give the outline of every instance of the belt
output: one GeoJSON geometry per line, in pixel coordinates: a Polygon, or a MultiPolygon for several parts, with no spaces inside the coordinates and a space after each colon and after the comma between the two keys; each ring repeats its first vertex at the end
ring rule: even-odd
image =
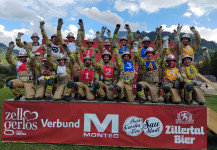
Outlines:
{"type": "Polygon", "coordinates": [[[113,81],[111,79],[110,81],[106,80],[102,82],[105,82],[103,83],[109,86],[113,84],[113,81]]]}
{"type": "Polygon", "coordinates": [[[157,77],[145,77],[145,81],[148,82],[159,83],[159,78],[157,77]]]}
{"type": "Polygon", "coordinates": [[[19,80],[24,81],[29,81],[33,80],[33,77],[29,76],[30,77],[18,77],[19,80]]]}
{"type": "Polygon", "coordinates": [[[120,75],[120,80],[125,81],[123,80],[128,80],[133,81],[133,77],[132,76],[120,75]]]}
{"type": "Polygon", "coordinates": [[[61,85],[69,83],[68,82],[68,80],[58,80],[58,84],[61,85]]]}
{"type": "Polygon", "coordinates": [[[82,83],[89,87],[92,87],[93,83],[94,82],[84,82],[82,83]]]}

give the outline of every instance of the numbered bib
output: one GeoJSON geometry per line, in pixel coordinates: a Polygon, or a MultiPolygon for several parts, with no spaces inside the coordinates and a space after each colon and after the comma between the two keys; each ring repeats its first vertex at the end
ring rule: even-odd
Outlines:
{"type": "Polygon", "coordinates": [[[103,68],[103,74],[102,72],[103,77],[108,78],[112,78],[113,76],[113,67],[105,66],[103,68]]]}
{"type": "Polygon", "coordinates": [[[110,50],[108,49],[103,48],[103,55],[105,52],[109,52],[110,54],[110,50]]]}
{"type": "Polygon", "coordinates": [[[125,61],[124,64],[124,72],[130,71],[134,71],[133,64],[131,61],[125,61]]]}
{"type": "Polygon", "coordinates": [[[84,53],[84,56],[90,55],[88,56],[92,57],[93,51],[93,49],[86,49],[84,53]]]}
{"type": "Polygon", "coordinates": [[[157,67],[154,61],[146,61],[146,71],[155,70],[157,69],[157,67]]]}
{"type": "Polygon", "coordinates": [[[17,72],[23,71],[27,71],[26,62],[24,63],[20,62],[22,61],[18,61],[17,60],[16,65],[17,72]]]}
{"type": "Polygon", "coordinates": [[[60,52],[60,48],[56,45],[53,44],[52,47],[52,53],[58,56],[60,52]]]}
{"type": "Polygon", "coordinates": [[[94,71],[89,70],[85,69],[84,68],[82,75],[82,80],[86,82],[92,82],[93,81],[94,71]]]}
{"type": "Polygon", "coordinates": [[[127,52],[127,46],[120,46],[119,50],[119,54],[123,54],[126,50],[127,52]]]}
{"type": "Polygon", "coordinates": [[[166,72],[165,78],[171,80],[175,81],[176,79],[177,81],[177,73],[180,71],[176,68],[169,68],[171,69],[167,69],[166,72]]]}
{"type": "Polygon", "coordinates": [[[142,58],[146,58],[148,56],[145,55],[146,49],[147,48],[143,48],[142,50],[141,48],[141,54],[142,58]]]}
{"type": "Polygon", "coordinates": [[[41,46],[39,45],[37,46],[33,46],[32,52],[35,53],[40,53],[41,55],[41,46]]]}
{"type": "Polygon", "coordinates": [[[195,66],[194,65],[190,65],[192,66],[185,67],[187,72],[187,76],[190,77],[195,76],[198,72],[195,66]]]}
{"type": "Polygon", "coordinates": [[[67,45],[70,51],[72,52],[76,52],[76,46],[74,42],[68,42],[67,45]]]}
{"type": "Polygon", "coordinates": [[[183,47],[183,55],[193,55],[194,53],[194,51],[192,47],[188,45],[185,47],[183,47]]]}

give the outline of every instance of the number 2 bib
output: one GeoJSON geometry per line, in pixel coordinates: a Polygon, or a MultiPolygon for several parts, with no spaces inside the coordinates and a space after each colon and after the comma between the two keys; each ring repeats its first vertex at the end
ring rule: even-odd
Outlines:
{"type": "Polygon", "coordinates": [[[84,53],[84,56],[90,55],[88,56],[92,57],[93,51],[93,49],[86,49],[84,53]]]}
{"type": "Polygon", "coordinates": [[[92,82],[93,81],[94,71],[89,70],[85,69],[84,68],[82,75],[82,80],[86,82],[92,82]]]}
{"type": "Polygon", "coordinates": [[[112,78],[113,76],[113,68],[108,66],[104,66],[103,69],[103,74],[102,72],[103,77],[108,78],[112,78]]]}
{"type": "Polygon", "coordinates": [[[155,70],[157,69],[156,65],[154,61],[146,61],[146,71],[155,70]]]}
{"type": "Polygon", "coordinates": [[[198,72],[195,66],[193,65],[189,65],[191,66],[185,67],[187,72],[187,76],[190,77],[195,76],[198,72]]]}
{"type": "Polygon", "coordinates": [[[167,69],[166,72],[165,78],[171,80],[175,81],[177,78],[178,69],[176,68],[169,68],[171,69],[167,69]]]}

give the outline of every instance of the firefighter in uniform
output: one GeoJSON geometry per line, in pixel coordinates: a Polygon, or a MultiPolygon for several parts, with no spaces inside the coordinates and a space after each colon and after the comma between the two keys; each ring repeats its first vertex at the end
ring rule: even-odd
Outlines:
{"type": "Polygon", "coordinates": [[[100,55],[102,56],[103,55],[105,51],[110,52],[112,55],[113,53],[112,49],[113,51],[112,47],[113,48],[111,44],[112,42],[111,31],[105,27],[103,26],[101,30],[101,38],[103,42],[103,38],[105,30],[107,29],[107,33],[106,31],[108,37],[109,38],[105,40],[104,43],[104,47],[100,47],[100,55]]]}
{"type": "MultiPolygon", "coordinates": [[[[58,20],[57,33],[57,37],[59,42],[60,40],[60,43],[63,47],[63,45],[67,45],[67,46],[72,54],[73,52],[75,56],[76,54],[76,43],[74,42],[75,38],[73,33],[71,32],[68,33],[66,38],[68,39],[68,42],[66,42],[62,39],[62,35],[61,30],[63,23],[63,21],[60,17],[58,20]]],[[[80,41],[78,42],[83,43],[85,36],[83,22],[82,18],[81,20],[80,18],[78,23],[80,26],[80,30],[79,28],[78,34],[81,34],[77,36],[82,38],[78,39],[77,37],[77,41],[80,41]]],[[[79,74],[78,67],[79,67],[77,62],[76,61],[72,69],[72,73],[74,82],[79,82],[79,74]]],[[[78,94],[79,93],[75,92],[74,99],[78,98],[78,94]]]]}
{"type": "Polygon", "coordinates": [[[181,65],[182,61],[182,56],[185,55],[189,55],[193,58],[191,59],[194,60],[194,54],[195,50],[199,47],[201,40],[200,35],[194,26],[193,26],[191,27],[190,28],[190,29],[193,33],[195,37],[195,41],[193,45],[190,45],[188,44],[191,40],[190,34],[187,33],[183,35],[181,39],[182,43],[179,51],[179,66],[181,65]]]}
{"type": "Polygon", "coordinates": [[[200,88],[200,87],[202,84],[202,82],[198,81],[197,72],[198,74],[198,69],[202,68],[208,64],[210,63],[210,58],[208,50],[206,47],[202,47],[204,59],[204,61],[201,61],[192,63],[193,60],[191,56],[189,55],[184,55],[182,59],[182,63],[183,63],[180,69],[181,76],[183,77],[185,84],[185,99],[186,103],[190,105],[191,104],[193,99],[200,105],[204,105],[205,103],[205,99],[203,93],[200,88]]]}
{"type": "Polygon", "coordinates": [[[179,104],[181,102],[181,98],[179,94],[179,88],[178,90],[179,83],[182,84],[183,84],[183,79],[180,74],[179,71],[179,69],[177,69],[175,64],[176,60],[175,56],[173,54],[169,54],[166,61],[168,65],[164,68],[163,67],[164,73],[163,84],[163,88],[164,94],[163,92],[164,103],[169,103],[170,101],[170,100],[175,104],[179,104]]]}
{"type": "Polygon", "coordinates": [[[148,92],[150,89],[151,95],[151,99],[153,103],[157,103],[158,101],[158,91],[160,79],[159,78],[159,67],[162,62],[162,59],[160,58],[163,58],[166,52],[166,50],[164,50],[158,54],[160,55],[155,59],[153,59],[153,57],[155,54],[154,50],[150,47],[146,50],[145,54],[147,57],[148,58],[144,59],[138,54],[138,44],[134,44],[134,46],[133,50],[135,59],[137,59],[139,65],[143,66],[145,71],[145,80],[137,83],[137,93],[141,103],[146,102],[144,101],[148,100],[148,92]],[[145,94],[144,92],[145,89],[145,94]]]}
{"type": "Polygon", "coordinates": [[[79,65],[81,69],[82,78],[81,82],[75,82],[73,85],[75,90],[79,90],[78,91],[80,98],[81,99],[86,99],[87,97],[87,100],[94,100],[95,96],[94,97],[95,92],[94,94],[93,84],[94,82],[99,80],[99,76],[97,72],[91,64],[91,57],[88,55],[84,56],[83,60],[84,62],[81,61],[80,57],[81,45],[78,43],[77,42],[76,49],[76,60],[79,65]],[[84,91],[85,89],[86,93],[84,91]]]}
{"type": "Polygon", "coordinates": [[[64,50],[68,53],[70,58],[70,62],[67,62],[67,60],[64,54],[59,54],[58,59],[57,57],[58,64],[54,62],[52,62],[51,57],[52,46],[51,44],[47,45],[47,60],[50,67],[56,70],[57,70],[57,75],[56,73],[58,86],[54,94],[53,99],[56,100],[61,100],[63,97],[63,100],[68,101],[72,100],[71,99],[70,97],[72,86],[73,88],[73,82],[71,79],[71,69],[73,66],[75,62],[74,61],[74,57],[73,52],[71,56],[70,54],[70,50],[65,47],[64,50]]]}
{"type": "Polygon", "coordinates": [[[10,65],[16,66],[17,74],[17,79],[11,80],[7,83],[7,85],[12,91],[15,96],[16,96],[14,100],[21,100],[19,99],[23,96],[22,95],[19,88],[24,88],[25,94],[25,98],[26,100],[30,100],[34,99],[35,93],[34,86],[34,82],[32,74],[31,57],[28,61],[27,58],[28,56],[25,50],[20,50],[18,56],[18,60],[15,60],[12,56],[12,54],[11,54],[15,45],[14,46],[14,42],[10,42],[6,54],[6,59],[10,65]]]}
{"type": "Polygon", "coordinates": [[[93,66],[102,76],[102,77],[101,81],[95,81],[94,84],[94,88],[99,96],[101,100],[106,100],[106,99],[110,101],[110,100],[114,100],[114,94],[113,89],[115,86],[117,82],[118,73],[116,69],[116,67],[111,61],[112,56],[110,52],[106,51],[105,50],[102,56],[103,63],[96,63],[95,58],[98,51],[95,51],[92,56],[92,60],[91,61],[93,66]],[[114,81],[113,79],[114,77],[114,81]]]}

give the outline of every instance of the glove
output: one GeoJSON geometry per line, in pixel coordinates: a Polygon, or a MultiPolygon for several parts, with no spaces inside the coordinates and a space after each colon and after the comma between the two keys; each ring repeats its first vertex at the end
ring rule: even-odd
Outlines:
{"type": "Polygon", "coordinates": [[[66,44],[62,44],[63,46],[64,51],[66,51],[69,56],[71,52],[70,50],[66,44]]]}
{"type": "Polygon", "coordinates": [[[101,35],[99,31],[98,32],[97,30],[96,35],[98,39],[99,44],[101,41],[102,43],[101,35]]]}
{"type": "Polygon", "coordinates": [[[81,44],[80,43],[76,43],[76,53],[79,54],[80,54],[81,48],[81,44]]]}
{"type": "Polygon", "coordinates": [[[101,36],[103,36],[105,32],[105,30],[108,28],[106,26],[102,26],[101,32],[101,36]]]}
{"type": "Polygon", "coordinates": [[[114,34],[118,34],[118,32],[120,28],[120,24],[117,24],[115,29],[114,34]]]}
{"type": "Polygon", "coordinates": [[[134,53],[138,52],[138,48],[139,42],[137,41],[138,42],[134,42],[133,45],[133,51],[134,53]]]}
{"type": "Polygon", "coordinates": [[[13,49],[15,46],[13,41],[12,40],[9,44],[7,51],[7,53],[11,54],[13,50],[13,49]]]}
{"type": "Polygon", "coordinates": [[[44,76],[42,76],[38,78],[39,83],[40,81],[44,81],[44,76]]]}
{"type": "Polygon", "coordinates": [[[58,20],[57,30],[61,30],[61,28],[63,24],[63,20],[64,19],[60,18],[58,20]]]}
{"type": "Polygon", "coordinates": [[[47,47],[47,56],[50,56],[51,54],[52,49],[52,45],[50,44],[48,44],[47,47]]]}
{"type": "Polygon", "coordinates": [[[156,33],[158,37],[161,37],[161,35],[163,31],[162,26],[156,28],[156,33]]]}
{"type": "Polygon", "coordinates": [[[203,52],[203,56],[205,57],[208,57],[209,56],[209,52],[207,47],[204,46],[202,47],[201,48],[203,52]]]}
{"type": "Polygon", "coordinates": [[[174,30],[174,35],[175,41],[179,41],[180,40],[179,37],[178,31],[174,30]]]}
{"type": "Polygon", "coordinates": [[[40,29],[43,30],[44,30],[44,26],[45,22],[44,21],[40,21],[40,29]]]}
{"type": "Polygon", "coordinates": [[[95,58],[97,53],[100,51],[97,49],[95,49],[92,55],[92,58],[95,58]]]}
{"type": "Polygon", "coordinates": [[[81,37],[82,31],[83,30],[79,29],[78,28],[77,37],[76,41],[81,41],[81,37]]]}
{"type": "MultiPolygon", "coordinates": [[[[29,56],[31,52],[31,50],[30,52],[29,46],[28,46],[26,41],[24,41],[23,44],[24,44],[24,48],[26,51],[29,56]]],[[[32,55],[31,54],[31,56],[32,56],[32,55]]]]}
{"type": "Polygon", "coordinates": [[[127,30],[128,34],[131,33],[131,28],[130,30],[129,24],[125,24],[125,27],[123,27],[127,30]]]}
{"type": "Polygon", "coordinates": [[[166,50],[169,46],[169,37],[168,36],[164,36],[163,39],[163,48],[166,48],[166,50]]]}
{"type": "Polygon", "coordinates": [[[108,28],[107,31],[108,32],[106,32],[108,37],[111,38],[113,38],[111,36],[111,32],[108,28]]]}
{"type": "Polygon", "coordinates": [[[196,34],[198,32],[194,26],[190,27],[190,30],[194,33],[192,34],[196,34]]]}
{"type": "Polygon", "coordinates": [[[113,82],[113,84],[109,86],[108,90],[109,89],[111,91],[113,91],[114,87],[115,89],[116,83],[117,82],[113,82]]]}
{"type": "Polygon", "coordinates": [[[84,29],[83,20],[81,19],[80,18],[78,23],[79,25],[81,30],[84,31],[84,29]]]}
{"type": "Polygon", "coordinates": [[[25,34],[21,32],[18,32],[16,40],[21,40],[21,36],[25,34]]]}
{"type": "Polygon", "coordinates": [[[199,88],[202,84],[202,82],[194,80],[192,80],[191,83],[193,86],[199,86],[199,88]]]}
{"type": "Polygon", "coordinates": [[[181,81],[183,81],[183,79],[180,73],[178,73],[176,74],[178,79],[181,81]]]}
{"type": "Polygon", "coordinates": [[[181,32],[182,27],[182,25],[181,27],[179,23],[177,27],[177,33],[179,37],[181,32]]]}

